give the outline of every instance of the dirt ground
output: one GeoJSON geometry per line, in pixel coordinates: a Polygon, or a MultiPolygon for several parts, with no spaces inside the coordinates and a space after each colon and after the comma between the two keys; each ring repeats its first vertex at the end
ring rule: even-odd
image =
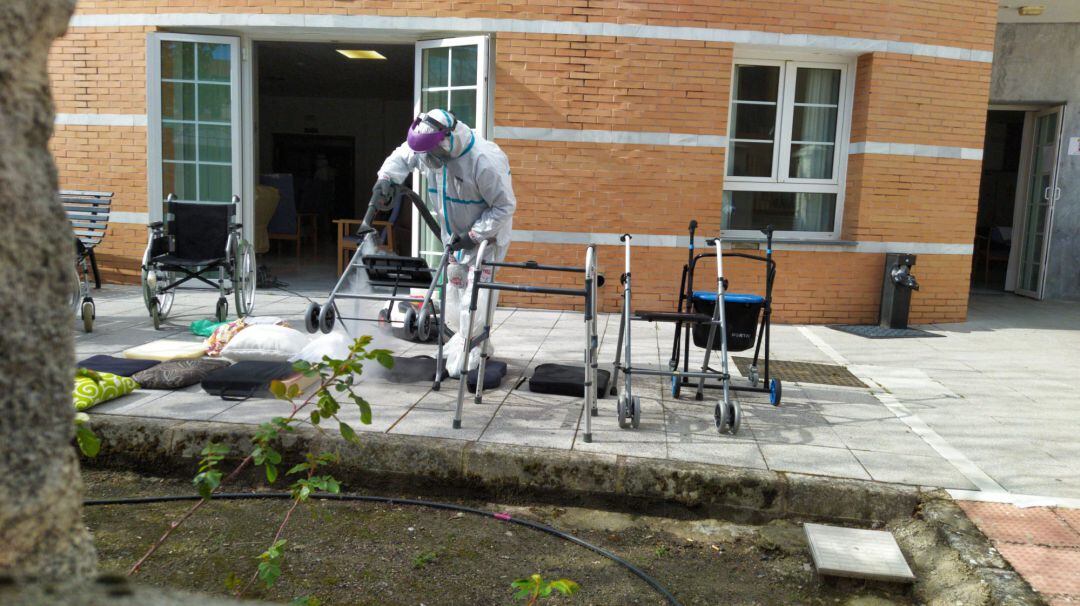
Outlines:
{"type": "MultiPolygon", "coordinates": [[[[510,582],[537,572],[549,579],[570,578],[582,586],[577,596],[550,600],[552,604],[618,605],[666,603],[654,590],[619,565],[579,546],[531,529],[483,517],[415,507],[311,500],[299,508],[285,532],[285,559],[282,578],[268,591],[256,585],[250,596],[283,603],[302,595],[316,596],[324,604],[425,606],[514,604],[510,582]]],[[[579,508],[492,503],[455,499],[451,502],[545,522],[606,549],[635,564],[671,591],[683,605],[744,604],[803,604],[865,606],[912,603],[908,587],[823,579],[814,574],[800,525],[785,521],[756,527],[715,520],[677,520],[579,508]]],[[[266,548],[289,505],[288,501],[214,501],[182,526],[136,577],[138,582],[226,595],[230,573],[245,580],[256,570],[256,556],[266,548]]],[[[124,572],[190,503],[93,506],[85,509],[85,519],[94,536],[103,571],[124,572]]],[[[190,482],[118,472],[83,470],[88,498],[193,493],[190,482]]]]}

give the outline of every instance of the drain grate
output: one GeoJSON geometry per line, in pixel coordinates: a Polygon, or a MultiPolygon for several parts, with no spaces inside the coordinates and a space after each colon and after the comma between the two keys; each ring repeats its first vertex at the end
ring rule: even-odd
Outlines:
{"type": "MultiPolygon", "coordinates": [[[[793,382],[865,388],[868,387],[843,366],[803,362],[771,360],[769,365],[770,375],[785,382],[793,382]]],[[[748,376],[752,359],[743,357],[732,357],[742,376],[748,376]]],[[[763,363],[759,361],[758,369],[760,375],[763,371],[763,363]]]]}
{"type": "Polygon", "coordinates": [[[830,325],[829,328],[867,338],[874,339],[909,338],[944,337],[944,335],[937,334],[922,330],[910,328],[904,329],[897,329],[874,325],[830,325]]]}

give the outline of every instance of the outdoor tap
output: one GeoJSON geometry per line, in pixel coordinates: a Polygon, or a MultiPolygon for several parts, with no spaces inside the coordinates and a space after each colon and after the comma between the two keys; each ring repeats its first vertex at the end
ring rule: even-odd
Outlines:
{"type": "Polygon", "coordinates": [[[891,276],[894,283],[900,286],[908,288],[913,290],[918,291],[920,287],[915,277],[910,272],[910,267],[906,265],[898,265],[893,268],[891,272],[891,276]]]}

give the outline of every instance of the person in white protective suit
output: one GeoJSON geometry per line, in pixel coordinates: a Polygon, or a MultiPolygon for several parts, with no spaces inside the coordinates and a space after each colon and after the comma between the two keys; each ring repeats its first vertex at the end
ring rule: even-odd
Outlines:
{"type": "MultiPolygon", "coordinates": [[[[453,251],[447,275],[445,322],[456,334],[446,346],[448,375],[458,378],[461,374],[464,337],[460,334],[467,324],[471,291],[471,273],[468,269],[482,241],[488,241],[484,261],[501,261],[505,258],[511,238],[513,214],[516,206],[508,160],[498,145],[483,138],[449,111],[437,109],[418,116],[409,128],[406,142],[399,146],[383,163],[373,190],[372,202],[390,198],[392,184],[401,184],[414,169],[422,170],[428,182],[427,197],[440,219],[442,244],[453,251]]],[[[490,304],[497,304],[497,291],[480,290],[473,337],[482,333],[487,297],[496,297],[490,304]]],[[[476,347],[470,352],[467,368],[471,370],[479,365],[480,348],[476,347]]],[[[491,268],[485,268],[481,280],[491,281],[491,268]]],[[[483,344],[490,356],[493,349],[489,340],[483,344]]]]}

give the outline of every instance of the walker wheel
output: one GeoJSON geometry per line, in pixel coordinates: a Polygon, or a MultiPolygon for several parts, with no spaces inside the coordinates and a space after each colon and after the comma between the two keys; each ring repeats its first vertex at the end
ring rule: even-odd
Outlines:
{"type": "Polygon", "coordinates": [[[727,405],[720,400],[714,407],[714,421],[716,429],[722,434],[727,433],[730,420],[730,411],[727,405]]]}
{"type": "Polygon", "coordinates": [[[406,336],[411,340],[416,340],[418,337],[418,314],[415,308],[410,304],[404,315],[403,326],[406,336]]]}
{"type": "Polygon", "coordinates": [[[618,424],[621,429],[626,429],[630,426],[627,422],[628,412],[627,407],[628,409],[627,396],[623,396],[618,399],[617,406],[618,424]]]}
{"type": "Polygon", "coordinates": [[[82,301],[81,310],[81,315],[84,331],[88,333],[92,332],[95,315],[95,306],[93,302],[89,300],[82,301]]]}
{"type": "Polygon", "coordinates": [[[774,406],[780,406],[782,395],[782,384],[780,380],[775,378],[770,381],[769,402],[774,406]]]}
{"type": "Polygon", "coordinates": [[[741,408],[738,402],[733,400],[729,404],[729,410],[731,414],[730,429],[730,433],[733,435],[737,434],[741,426],[741,408]]]}
{"type": "Polygon", "coordinates": [[[228,300],[221,296],[218,300],[216,305],[215,316],[218,322],[225,322],[227,318],[228,314],[228,300]]]}
{"type": "Polygon", "coordinates": [[[379,310],[377,316],[377,322],[380,329],[387,329],[390,323],[389,309],[384,307],[379,310]]]}
{"type": "Polygon", "coordinates": [[[159,304],[157,298],[153,297],[150,301],[149,308],[151,318],[155,330],[160,330],[161,322],[161,318],[159,310],[159,304]]]}
{"type": "Polygon", "coordinates": [[[328,304],[321,307],[318,319],[318,327],[321,332],[325,334],[329,334],[333,330],[336,318],[333,305],[328,304]]]}
{"type": "Polygon", "coordinates": [[[758,370],[756,366],[751,366],[749,370],[748,377],[751,386],[756,387],[759,380],[758,370]]]}
{"type": "Polygon", "coordinates": [[[418,340],[422,342],[430,342],[433,338],[436,330],[434,317],[429,308],[425,308],[419,315],[417,322],[417,326],[416,335],[418,340]]]}
{"type": "Polygon", "coordinates": [[[671,378],[671,394],[673,398],[679,398],[681,391],[681,377],[672,375],[671,378]]]}
{"type": "Polygon", "coordinates": [[[640,415],[641,411],[640,398],[639,396],[634,396],[630,399],[631,407],[630,412],[632,428],[637,429],[640,423],[640,415]]]}
{"type": "Polygon", "coordinates": [[[310,334],[317,332],[320,312],[320,305],[312,300],[307,307],[304,313],[304,322],[306,331],[310,334]]]}

